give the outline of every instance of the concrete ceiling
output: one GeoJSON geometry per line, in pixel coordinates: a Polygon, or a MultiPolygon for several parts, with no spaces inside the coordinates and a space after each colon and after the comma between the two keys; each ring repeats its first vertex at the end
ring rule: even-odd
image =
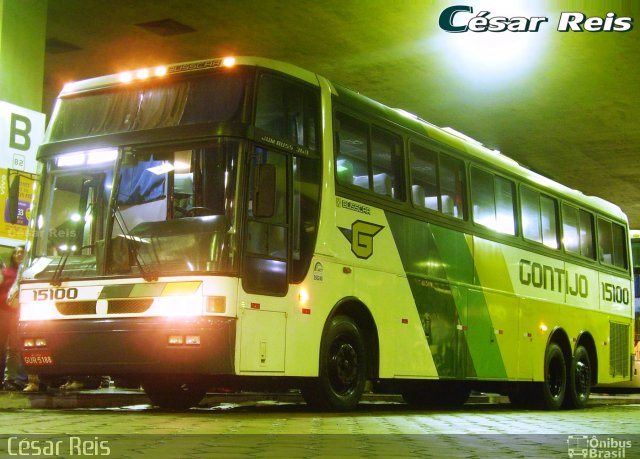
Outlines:
{"type": "MultiPolygon", "coordinates": [[[[588,194],[599,196],[620,205],[630,218],[632,226],[640,228],[640,169],[637,159],[640,148],[640,1],[591,2],[589,9],[581,2],[526,1],[527,14],[504,13],[506,2],[478,1],[370,0],[366,1],[206,0],[49,0],[44,111],[49,112],[54,98],[65,82],[149,66],[230,55],[255,55],[282,60],[307,68],[393,107],[403,108],[439,126],[450,126],[511,157],[534,170],[588,194]],[[438,28],[438,17],[445,7],[459,4],[472,5],[476,13],[486,9],[494,16],[542,16],[550,18],[537,33],[447,33],[438,28]],[[466,65],[466,59],[478,50],[457,56],[450,46],[464,39],[478,41],[487,34],[511,43],[526,35],[531,41],[521,57],[496,70],[488,59],[466,65]],[[636,28],[626,33],[557,32],[556,27],[561,11],[577,11],[589,16],[605,17],[609,11],[636,19],[636,28]],[[136,24],[171,19],[194,30],[185,33],[161,36],[136,24]]],[[[492,42],[485,46],[498,50],[492,42]]]]}

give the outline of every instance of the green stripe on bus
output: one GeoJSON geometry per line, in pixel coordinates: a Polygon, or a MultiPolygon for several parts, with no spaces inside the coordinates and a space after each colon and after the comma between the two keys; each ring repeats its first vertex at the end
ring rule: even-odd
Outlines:
{"type": "Polygon", "coordinates": [[[474,267],[472,250],[464,233],[450,230],[428,223],[388,212],[387,218],[399,252],[439,376],[461,378],[506,378],[505,366],[493,330],[493,326],[485,298],[480,289],[470,288],[477,277],[474,267]]]}
{"type": "Polygon", "coordinates": [[[134,284],[122,284],[120,285],[108,285],[104,286],[99,296],[99,299],[124,298],[128,298],[133,288],[134,284]]]}
{"type": "MultiPolygon", "coordinates": [[[[481,290],[471,289],[461,287],[466,293],[465,297],[456,302],[459,314],[466,326],[462,331],[466,339],[471,360],[477,377],[481,379],[489,378],[502,379],[507,378],[507,373],[494,330],[486,297],[481,290]]],[[[435,225],[430,225],[437,245],[445,265],[448,279],[453,282],[460,281],[470,284],[477,284],[480,279],[475,268],[476,264],[472,254],[474,249],[471,237],[461,232],[449,230],[435,225]]],[[[496,263],[505,261],[500,258],[496,263]]]]}

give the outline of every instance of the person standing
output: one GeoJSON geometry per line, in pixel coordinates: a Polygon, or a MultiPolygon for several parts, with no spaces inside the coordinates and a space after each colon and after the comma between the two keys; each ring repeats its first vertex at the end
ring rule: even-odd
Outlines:
{"type": "Polygon", "coordinates": [[[24,247],[16,247],[13,251],[8,265],[2,269],[2,281],[0,285],[0,373],[4,378],[3,386],[4,390],[22,390],[26,382],[27,378],[22,365],[17,334],[19,315],[19,306],[17,298],[10,298],[10,293],[17,290],[12,288],[16,281],[24,255],[24,247]]]}

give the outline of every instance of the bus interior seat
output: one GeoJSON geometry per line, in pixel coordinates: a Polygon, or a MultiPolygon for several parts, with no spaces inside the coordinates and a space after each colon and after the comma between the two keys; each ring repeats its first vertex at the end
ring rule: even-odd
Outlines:
{"type": "Polygon", "coordinates": [[[345,159],[338,159],[336,165],[336,171],[338,178],[339,182],[343,183],[352,184],[354,180],[353,171],[353,166],[351,162],[345,159]]]}
{"type": "Polygon", "coordinates": [[[390,175],[386,173],[381,173],[373,175],[373,180],[374,192],[387,196],[391,197],[393,196],[392,191],[392,181],[390,175]]]}
{"type": "Polygon", "coordinates": [[[423,187],[419,185],[412,185],[411,189],[412,195],[412,202],[416,205],[420,206],[421,207],[425,207],[426,204],[425,199],[425,191],[423,187]]]}
{"type": "Polygon", "coordinates": [[[438,210],[438,197],[436,196],[428,196],[424,198],[425,207],[434,210],[438,210]]]}
{"type": "Polygon", "coordinates": [[[456,213],[455,205],[454,201],[452,197],[448,195],[443,195],[441,196],[442,204],[442,212],[446,214],[446,215],[457,216],[456,213]]]}
{"type": "Polygon", "coordinates": [[[369,179],[368,175],[364,175],[360,176],[357,176],[353,177],[353,184],[359,187],[365,188],[368,189],[369,187],[369,179]]]}

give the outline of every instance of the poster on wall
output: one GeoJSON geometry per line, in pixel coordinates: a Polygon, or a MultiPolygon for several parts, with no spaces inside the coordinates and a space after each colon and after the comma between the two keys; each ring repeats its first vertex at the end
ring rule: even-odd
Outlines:
{"type": "Polygon", "coordinates": [[[4,101],[0,101],[0,245],[7,245],[11,246],[22,244],[26,241],[33,199],[35,195],[37,176],[37,167],[36,156],[37,150],[43,139],[44,133],[45,115],[4,101]]]}
{"type": "Polygon", "coordinates": [[[8,246],[13,241],[24,242],[27,238],[27,231],[31,215],[31,208],[36,187],[37,175],[21,171],[10,169],[0,169],[0,241],[10,240],[8,246]]]}

